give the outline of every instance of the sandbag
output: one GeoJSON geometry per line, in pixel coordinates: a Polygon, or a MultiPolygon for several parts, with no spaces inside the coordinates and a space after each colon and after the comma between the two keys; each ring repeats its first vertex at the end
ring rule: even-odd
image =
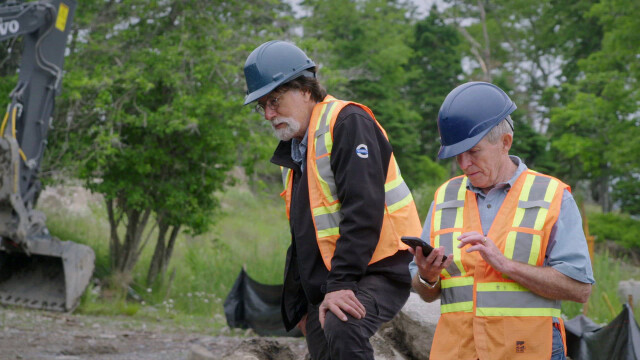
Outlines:
{"type": "Polygon", "coordinates": [[[582,315],[576,317],[565,322],[565,327],[567,335],[567,346],[568,356],[575,360],[594,360],[605,359],[628,360],[640,360],[640,328],[635,320],[632,309],[628,304],[624,304],[622,312],[612,321],[605,326],[600,326],[596,324],[590,319],[582,315]]]}
{"type": "Polygon", "coordinates": [[[262,284],[254,280],[242,269],[235,282],[224,303],[224,310],[229,328],[253,329],[258,334],[262,336],[280,336],[299,337],[303,334],[296,328],[287,333],[282,320],[280,303],[283,285],[268,285],[262,284]]]}

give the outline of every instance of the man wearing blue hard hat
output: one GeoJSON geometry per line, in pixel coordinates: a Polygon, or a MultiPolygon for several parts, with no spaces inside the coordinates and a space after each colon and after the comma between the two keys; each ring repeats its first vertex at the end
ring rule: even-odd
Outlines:
{"type": "Polygon", "coordinates": [[[410,266],[415,291],[427,302],[441,298],[441,316],[434,336],[430,359],[565,359],[565,338],[563,321],[561,317],[561,299],[584,303],[588,300],[594,279],[580,214],[568,186],[557,179],[528,169],[520,158],[508,154],[514,138],[514,126],[510,114],[517,108],[507,94],[495,85],[484,82],[469,82],[455,88],[444,100],[437,119],[442,145],[438,155],[440,159],[455,157],[458,165],[464,174],[449,180],[438,188],[423,228],[422,238],[436,248],[426,257],[419,251],[412,251],[415,256],[410,266]]]}
{"type": "Polygon", "coordinates": [[[302,50],[290,43],[282,41],[269,41],[256,48],[247,58],[244,69],[247,86],[246,104],[257,102],[256,109],[272,126],[280,142],[271,160],[281,167],[284,190],[281,195],[285,201],[292,239],[287,255],[282,303],[282,316],[287,331],[297,326],[305,334],[311,359],[373,359],[373,350],[369,338],[401,309],[410,294],[411,278],[407,268],[412,256],[400,239],[404,235],[418,236],[422,229],[411,193],[402,178],[386,133],[368,107],[354,102],[339,100],[327,94],[316,78],[316,65],[302,50]]]}

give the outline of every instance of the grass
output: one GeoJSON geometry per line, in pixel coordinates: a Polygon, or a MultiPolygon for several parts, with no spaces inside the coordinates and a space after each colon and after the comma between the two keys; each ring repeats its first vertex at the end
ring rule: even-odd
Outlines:
{"type": "MultiPolygon", "coordinates": [[[[594,276],[597,283],[593,286],[591,295],[586,305],[578,303],[566,301],[562,303],[562,313],[569,319],[583,313],[597,323],[602,324],[608,323],[616,317],[622,309],[622,305],[626,300],[622,301],[617,294],[617,286],[620,281],[632,279],[636,280],[640,280],[640,269],[629,264],[623,259],[616,259],[610,256],[608,251],[600,252],[595,253],[593,266],[594,276]]],[[[636,321],[640,322],[640,311],[634,311],[636,321]]]]}
{"type": "Polygon", "coordinates": [[[221,202],[221,210],[215,225],[208,233],[198,236],[192,236],[183,232],[179,237],[168,270],[166,279],[153,287],[147,287],[145,283],[147,269],[152,255],[154,235],[142,254],[133,274],[133,282],[129,293],[103,287],[114,275],[109,272],[109,228],[103,203],[93,203],[89,211],[82,214],[68,212],[56,206],[41,208],[47,214],[47,225],[52,234],[60,239],[90,245],[96,253],[96,270],[93,275],[101,281],[90,286],[83,296],[76,312],[95,315],[112,315],[145,316],[169,318],[188,327],[205,328],[213,334],[226,326],[223,309],[224,301],[242,267],[257,281],[268,284],[282,284],[286,251],[290,242],[289,229],[284,210],[282,199],[277,195],[279,191],[275,186],[256,195],[241,187],[235,187],[219,195],[221,202]]]}
{"type": "MultiPolygon", "coordinates": [[[[255,194],[242,187],[234,187],[219,195],[221,202],[221,212],[214,227],[208,233],[198,236],[192,236],[182,233],[178,240],[166,279],[161,284],[148,288],[144,282],[153,247],[147,246],[133,274],[132,290],[129,294],[104,287],[104,281],[91,285],[84,294],[77,312],[94,315],[122,315],[137,319],[171,320],[175,324],[207,333],[216,334],[227,331],[223,308],[224,301],[243,265],[251,277],[260,282],[279,285],[282,281],[286,250],[291,239],[282,201],[278,195],[279,188],[275,185],[270,189],[266,189],[255,194]]],[[[96,253],[96,267],[95,276],[99,279],[106,280],[115,275],[109,273],[109,228],[103,203],[92,204],[89,212],[84,214],[68,213],[56,207],[43,208],[48,217],[47,224],[52,234],[62,239],[90,245],[96,253]]],[[[596,253],[593,266],[597,283],[587,304],[585,314],[598,323],[608,323],[622,310],[622,303],[616,294],[618,281],[632,279],[640,280],[640,269],[626,264],[624,259],[614,259],[606,252],[596,253]]],[[[426,215],[435,187],[423,187],[414,192],[422,220],[426,215]]],[[[568,319],[585,312],[583,304],[563,301],[562,314],[568,319]]]]}

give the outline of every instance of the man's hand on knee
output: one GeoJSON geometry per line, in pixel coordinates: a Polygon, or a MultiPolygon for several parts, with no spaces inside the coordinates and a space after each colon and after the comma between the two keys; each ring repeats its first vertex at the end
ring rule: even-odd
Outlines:
{"type": "Polygon", "coordinates": [[[319,308],[319,320],[322,328],[324,328],[324,322],[326,317],[326,313],[330,311],[343,322],[348,320],[346,313],[345,312],[357,319],[363,318],[366,314],[365,308],[357,298],[352,290],[340,290],[332,292],[326,294],[319,308]]]}

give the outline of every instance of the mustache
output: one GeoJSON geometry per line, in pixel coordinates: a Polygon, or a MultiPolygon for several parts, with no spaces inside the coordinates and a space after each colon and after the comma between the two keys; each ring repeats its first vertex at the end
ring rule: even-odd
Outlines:
{"type": "Polygon", "coordinates": [[[290,123],[290,119],[288,118],[276,118],[271,122],[273,126],[275,126],[279,125],[283,123],[290,123]]]}

